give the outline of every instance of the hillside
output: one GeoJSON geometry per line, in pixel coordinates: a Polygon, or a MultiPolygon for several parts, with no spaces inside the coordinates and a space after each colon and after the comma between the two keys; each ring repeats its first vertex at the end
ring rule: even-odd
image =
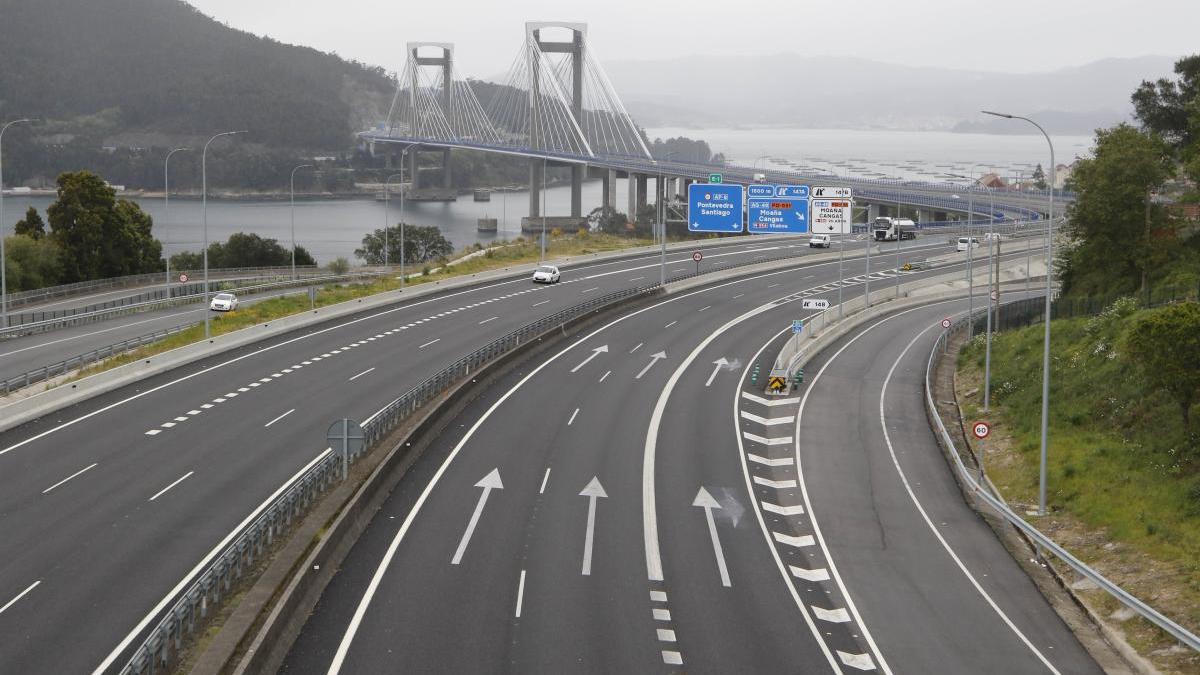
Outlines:
{"type": "MultiPolygon", "coordinates": [[[[108,145],[109,151],[190,142],[218,130],[249,129],[247,141],[270,151],[342,152],[352,147],[354,133],[384,117],[395,87],[384,71],[305,47],[288,45],[230,28],[204,15],[180,0],[0,0],[0,117],[31,116],[48,120],[40,132],[70,166],[35,167],[47,173],[89,164],[102,168],[107,162],[89,155],[108,145]]],[[[19,142],[14,144],[12,161],[17,168],[35,160],[22,161],[19,142]]]]}

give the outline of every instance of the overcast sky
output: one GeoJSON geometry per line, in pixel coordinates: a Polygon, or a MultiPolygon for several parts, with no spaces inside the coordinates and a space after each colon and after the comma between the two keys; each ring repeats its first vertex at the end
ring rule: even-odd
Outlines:
{"type": "Polygon", "coordinates": [[[598,0],[591,2],[547,0],[189,0],[203,12],[234,27],[287,42],[306,45],[393,70],[401,68],[405,41],[456,42],[459,71],[464,76],[480,77],[505,73],[522,39],[523,23],[529,19],[588,22],[590,42],[603,61],[682,57],[697,54],[769,54],[783,52],[827,56],[849,55],[901,64],[1015,72],[1036,72],[1083,64],[1103,58],[1150,55],[1178,56],[1199,51],[1200,0],[831,0],[819,3],[799,0],[657,2],[653,0],[598,0]]]}

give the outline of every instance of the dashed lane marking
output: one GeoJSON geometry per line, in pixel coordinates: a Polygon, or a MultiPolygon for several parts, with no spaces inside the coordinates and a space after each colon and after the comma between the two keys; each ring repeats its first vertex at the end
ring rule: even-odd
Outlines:
{"type": "Polygon", "coordinates": [[[790,466],[794,465],[794,458],[789,456],[780,458],[769,458],[747,452],[747,459],[753,462],[763,465],[771,467],[790,466]]]}
{"type": "Polygon", "coordinates": [[[801,548],[815,545],[815,538],[811,535],[803,535],[797,536],[787,535],[777,532],[772,532],[773,539],[780,543],[791,546],[801,548]]]}
{"type": "Polygon", "coordinates": [[[787,516],[804,515],[804,505],[782,506],[766,501],[759,501],[763,510],[780,515],[787,516]]]}
{"type": "Polygon", "coordinates": [[[792,489],[797,487],[797,482],[793,479],[788,479],[779,481],[763,478],[759,476],[754,476],[753,481],[757,484],[776,489],[792,489]]]}

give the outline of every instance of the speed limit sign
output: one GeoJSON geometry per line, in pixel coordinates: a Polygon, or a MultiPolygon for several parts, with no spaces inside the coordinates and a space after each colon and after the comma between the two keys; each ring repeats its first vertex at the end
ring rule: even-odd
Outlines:
{"type": "Polygon", "coordinates": [[[699,263],[703,259],[703,255],[701,251],[697,251],[693,253],[692,258],[695,262],[699,263]]]}
{"type": "Polygon", "coordinates": [[[180,283],[186,283],[189,279],[188,275],[185,273],[181,273],[178,278],[180,283]]]}
{"type": "Polygon", "coordinates": [[[988,423],[980,421],[974,423],[972,428],[973,434],[976,438],[982,440],[988,437],[990,433],[990,427],[988,423]]]}
{"type": "Polygon", "coordinates": [[[940,324],[942,328],[946,329],[950,328],[952,322],[950,318],[945,318],[941,320],[940,324]]]}

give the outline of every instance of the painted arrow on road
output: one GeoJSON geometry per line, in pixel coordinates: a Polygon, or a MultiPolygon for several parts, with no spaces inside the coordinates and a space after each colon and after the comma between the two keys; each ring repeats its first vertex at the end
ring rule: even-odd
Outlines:
{"type": "Polygon", "coordinates": [[[607,353],[609,350],[607,344],[593,349],[591,354],[569,372],[573,373],[579,370],[601,353],[607,353]]]}
{"type": "Polygon", "coordinates": [[[719,502],[702,486],[699,490],[693,502],[693,506],[704,508],[709,532],[711,537],[721,579],[723,586],[730,587],[731,583],[722,549],[717,532],[713,511],[722,508],[719,502]]]}
{"type": "Polygon", "coordinates": [[[650,356],[651,360],[637,375],[634,379],[641,379],[643,375],[651,369],[658,361],[666,358],[666,354],[665,351],[661,351],[650,356]]]}
{"type": "Polygon", "coordinates": [[[579,494],[589,498],[589,504],[582,567],[582,575],[586,576],[591,574],[592,555],[593,547],[596,506],[598,498],[607,498],[607,494],[598,480],[598,476],[593,478],[579,494]]]}
{"type": "Polygon", "coordinates": [[[472,537],[490,493],[494,489],[503,489],[503,485],[497,468],[474,485],[478,487],[482,487],[483,491],[478,501],[471,518],[451,562],[455,565],[459,564],[472,537]]]}
{"type": "Polygon", "coordinates": [[[715,367],[706,382],[705,387],[709,387],[712,383],[719,372],[722,368],[728,366],[729,362],[723,357],[713,362],[715,367]]]}

